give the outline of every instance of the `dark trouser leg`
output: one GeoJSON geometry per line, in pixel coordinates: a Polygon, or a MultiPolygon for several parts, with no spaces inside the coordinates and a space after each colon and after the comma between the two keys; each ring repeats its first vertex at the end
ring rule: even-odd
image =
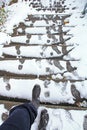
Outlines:
{"type": "Polygon", "coordinates": [[[37,110],[32,103],[27,103],[14,107],[15,108],[11,109],[10,114],[6,121],[0,126],[0,130],[30,130],[31,126],[33,123],[37,115],[37,110]]]}

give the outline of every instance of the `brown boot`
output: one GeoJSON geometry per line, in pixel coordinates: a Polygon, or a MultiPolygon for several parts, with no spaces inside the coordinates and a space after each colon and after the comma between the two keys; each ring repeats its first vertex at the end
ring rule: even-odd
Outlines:
{"type": "Polygon", "coordinates": [[[41,90],[40,85],[36,84],[33,89],[32,92],[32,102],[35,107],[38,108],[40,104],[39,98],[41,90]]]}

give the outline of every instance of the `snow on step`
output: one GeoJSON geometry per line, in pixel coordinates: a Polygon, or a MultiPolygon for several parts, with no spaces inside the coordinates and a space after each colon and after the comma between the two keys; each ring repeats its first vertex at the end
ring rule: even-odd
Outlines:
{"type": "Polygon", "coordinates": [[[56,19],[56,22],[54,22],[51,20],[46,20],[48,21],[42,20],[38,21],[35,21],[34,23],[31,21],[26,21],[23,23],[27,26],[39,26],[37,27],[42,26],[43,26],[47,27],[55,25],[55,26],[62,25],[62,21],[60,20],[57,21],[56,19]]]}
{"type": "Polygon", "coordinates": [[[39,46],[35,45],[37,46],[33,45],[35,46],[14,46],[2,47],[1,51],[0,56],[2,59],[5,58],[13,58],[11,57],[20,58],[18,57],[24,58],[28,58],[26,59],[30,58],[31,59],[33,58],[40,59],[38,58],[43,59],[58,59],[58,58],[62,60],[62,59],[67,60],[77,60],[79,59],[74,59],[72,54],[71,56],[69,55],[68,55],[70,50],[74,49],[71,47],[73,46],[68,46],[66,52],[63,52],[63,47],[61,46],[55,46],[57,45],[49,46],[45,45],[43,46],[39,45],[41,46],[37,45],[39,46]]]}
{"type": "Polygon", "coordinates": [[[31,59],[33,60],[23,60],[19,59],[21,60],[6,60],[0,61],[0,71],[5,71],[11,73],[17,74],[32,75],[39,75],[37,76],[42,75],[47,75],[51,74],[64,73],[62,72],[67,71],[66,68],[66,62],[62,61],[58,62],[58,67],[56,67],[57,65],[56,61],[52,60],[53,61],[42,59],[44,60],[31,59]]]}
{"type": "MultiPolygon", "coordinates": [[[[60,43],[60,36],[56,35],[52,36],[54,35],[33,35],[29,38],[26,37],[28,36],[23,35],[25,36],[16,36],[11,38],[11,41],[14,43],[29,44],[55,44],[56,42],[56,44],[60,43]]],[[[66,40],[71,37],[67,36],[64,36],[64,40],[66,40]]]]}
{"type": "Polygon", "coordinates": [[[75,100],[76,101],[81,104],[80,101],[82,100],[78,99],[78,94],[79,93],[80,93],[80,97],[79,98],[83,98],[87,99],[87,91],[86,87],[87,81],[77,82],[70,83],[69,81],[65,83],[66,82],[58,82],[60,83],[55,82],[52,80],[48,80],[32,79],[33,80],[27,79],[11,79],[8,76],[7,80],[4,76],[3,78],[0,78],[0,94],[1,96],[14,97],[12,98],[26,99],[31,100],[32,98],[32,90],[35,84],[39,84],[41,87],[40,101],[43,102],[49,102],[53,104],[65,103],[74,104],[75,104],[75,100]],[[77,94],[74,98],[72,91],[72,87],[70,86],[74,85],[75,86],[77,91],[78,91],[78,93],[74,93],[77,94]],[[83,83],[83,87],[82,85],[83,83]]]}
{"type": "Polygon", "coordinates": [[[54,59],[30,59],[20,58],[16,59],[15,58],[6,60],[2,59],[0,62],[0,72],[1,72],[0,74],[3,75],[5,73],[10,74],[16,76],[14,75],[24,76],[28,76],[32,75],[37,77],[38,76],[44,76],[48,75],[48,76],[52,75],[56,74],[54,75],[60,74],[61,76],[68,77],[70,79],[76,78],[74,77],[76,76],[78,80],[78,78],[83,79],[83,76],[85,80],[87,78],[85,74],[81,73],[83,74],[80,76],[79,76],[81,72],[78,60],[76,61],[70,61],[66,60],[64,61],[62,60],[58,61],[60,60],[56,58],[54,59]],[[71,73],[71,77],[70,75],[71,73]]]}
{"type": "MultiPolygon", "coordinates": [[[[33,13],[32,15],[28,15],[28,19],[30,20],[34,19],[33,20],[55,20],[53,19],[59,20],[67,18],[71,16],[73,14],[69,13],[68,14],[66,13],[51,13],[53,12],[47,13],[49,12],[45,13],[47,12],[41,14],[41,12],[37,12],[39,13],[33,13]]],[[[54,21],[54,22],[55,22],[56,21],[54,21]]]]}
{"type": "Polygon", "coordinates": [[[86,129],[86,125],[87,119],[86,120],[87,112],[86,110],[81,111],[81,110],[76,111],[78,110],[69,110],[59,109],[55,109],[40,107],[38,111],[40,111],[37,113],[39,113],[34,123],[31,128],[31,130],[35,130],[35,127],[37,130],[38,126],[38,123],[40,119],[38,118],[40,118],[40,114],[43,109],[46,109],[48,112],[49,116],[49,120],[48,124],[46,128],[46,130],[87,130],[83,128],[85,127],[86,129]]]}
{"type": "Polygon", "coordinates": [[[8,55],[14,56],[18,57],[17,56],[26,57],[30,57],[34,58],[32,57],[42,58],[57,57],[59,57],[63,55],[62,51],[62,47],[59,46],[55,48],[58,50],[54,51],[51,46],[45,47],[47,46],[21,46],[17,48],[18,47],[13,46],[11,47],[4,47],[2,50],[2,56],[3,54],[8,55]]]}
{"type": "MultiPolygon", "coordinates": [[[[53,35],[57,35],[64,34],[65,32],[65,34],[69,32],[71,30],[68,28],[63,27],[65,28],[61,28],[61,25],[60,27],[56,26],[52,25],[54,26],[47,26],[49,27],[41,26],[35,26],[25,27],[25,25],[21,26],[23,27],[19,26],[18,28],[15,28],[14,33],[17,33],[16,34],[17,35],[21,35],[19,34],[23,35],[26,34],[24,35],[28,34],[33,35],[39,34],[37,35],[45,35],[43,34],[51,35],[49,34],[53,35]]],[[[15,35],[15,34],[14,34],[14,35],[15,35]]]]}
{"type": "Polygon", "coordinates": [[[49,34],[47,33],[51,34],[55,35],[53,34],[58,33],[58,27],[57,30],[49,29],[50,28],[46,29],[46,27],[37,27],[39,28],[35,27],[30,27],[25,29],[25,33],[32,34],[49,34]]]}
{"type": "MultiPolygon", "coordinates": [[[[35,21],[34,23],[31,21],[27,21],[19,23],[19,25],[17,26],[22,27],[26,27],[24,28],[29,27],[48,27],[53,28],[51,27],[58,28],[61,26],[64,27],[62,29],[66,28],[64,29],[66,29],[67,25],[63,25],[63,24],[60,20],[58,24],[57,21],[55,22],[48,20],[49,21],[42,20],[38,21],[35,21]]],[[[70,29],[70,27],[75,27],[73,26],[69,26],[68,29],[70,29]]]]}
{"type": "MultiPolygon", "coordinates": [[[[30,27],[25,29],[25,33],[28,34],[26,33],[31,34],[43,34],[41,35],[46,34],[51,35],[49,34],[54,35],[55,35],[68,32],[70,30],[65,28],[63,28],[60,32],[60,27],[56,26],[57,27],[53,26],[54,27],[30,27]]],[[[21,29],[20,27],[18,30],[18,32],[21,32],[19,29],[21,29]]],[[[24,31],[24,30],[23,29],[23,31],[24,31]]]]}

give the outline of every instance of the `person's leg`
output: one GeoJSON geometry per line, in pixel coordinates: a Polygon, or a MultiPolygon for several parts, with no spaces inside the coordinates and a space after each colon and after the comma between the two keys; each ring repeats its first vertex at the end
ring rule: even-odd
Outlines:
{"type": "Polygon", "coordinates": [[[0,130],[30,130],[31,126],[33,123],[37,115],[37,110],[39,106],[40,100],[39,102],[39,98],[38,100],[41,90],[41,89],[39,85],[35,85],[32,92],[32,101],[31,103],[27,103],[19,105],[11,109],[10,112],[9,116],[5,122],[0,126],[0,130]]]}
{"type": "Polygon", "coordinates": [[[10,114],[7,120],[0,126],[0,130],[11,130],[9,129],[16,130],[30,130],[31,126],[35,119],[37,115],[37,110],[32,103],[28,104],[30,103],[25,103],[27,104],[24,104],[17,106],[12,109],[11,108],[10,114]]]}

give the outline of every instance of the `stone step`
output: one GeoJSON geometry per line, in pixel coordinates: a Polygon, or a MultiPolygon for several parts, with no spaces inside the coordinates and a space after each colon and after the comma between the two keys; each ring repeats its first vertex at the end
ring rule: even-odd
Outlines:
{"type": "MultiPolygon", "coordinates": [[[[54,22],[51,20],[39,20],[34,22],[30,21],[25,21],[24,23],[28,28],[29,26],[32,27],[34,26],[35,27],[50,27],[50,28],[54,27],[55,28],[59,26],[59,25],[63,25],[62,20],[57,20],[54,22]]],[[[22,23],[21,23],[20,26],[24,24],[22,23]]]]}
{"type": "Polygon", "coordinates": [[[78,61],[70,61],[66,60],[66,61],[61,60],[61,61],[57,59],[50,59],[52,60],[48,59],[25,59],[19,58],[21,59],[11,59],[5,60],[5,59],[0,60],[0,75],[4,74],[5,73],[13,75],[26,75],[24,76],[29,75],[38,75],[36,76],[44,75],[48,75],[59,74],[63,75],[69,72],[70,73],[71,73],[78,70],[77,65],[78,67],[78,61]]]}
{"type": "MultiPolygon", "coordinates": [[[[65,106],[61,104],[62,105],[59,105],[55,104],[57,105],[53,104],[47,104],[41,103],[40,106],[41,108],[41,106],[52,109],[59,109],[72,110],[76,110],[74,111],[78,110],[82,110],[81,111],[87,110],[87,107],[79,107],[71,105],[71,107],[69,104],[65,104],[67,105],[65,106]]],[[[9,111],[13,106],[19,105],[23,103],[25,103],[25,101],[20,101],[22,100],[16,101],[12,100],[14,101],[10,101],[6,100],[8,101],[4,100],[0,100],[0,104],[3,104],[5,108],[9,111]]]]}
{"type": "MultiPolygon", "coordinates": [[[[28,27],[44,27],[47,28],[47,27],[51,29],[55,29],[62,26],[63,29],[66,28],[68,26],[67,24],[70,22],[67,20],[64,21],[64,23],[62,23],[62,20],[56,20],[54,23],[52,20],[47,20],[46,22],[45,20],[39,20],[34,22],[31,21],[24,21],[24,22],[20,22],[19,25],[17,26],[17,28],[21,28],[24,29],[28,27]],[[67,25],[67,26],[66,26],[67,25]]],[[[69,25],[68,31],[71,27],[76,27],[72,25],[69,25]]],[[[16,26],[15,27],[16,27],[16,26]]]]}
{"type": "MultiPolygon", "coordinates": [[[[55,46],[59,47],[63,47],[67,48],[68,47],[72,47],[73,48],[75,44],[74,43],[66,44],[55,44],[57,43],[54,44],[50,45],[52,44],[48,45],[49,44],[45,45],[47,44],[43,45],[38,45],[39,46],[46,47],[55,47],[55,46]]],[[[14,47],[15,46],[20,47],[25,46],[23,47],[28,47],[31,46],[29,47],[37,46],[37,45],[36,43],[36,45],[34,44],[29,44],[31,45],[27,44],[21,44],[15,43],[11,43],[9,44],[4,44],[3,47],[14,47]]],[[[0,45],[1,47],[2,45],[3,44],[0,45]]]]}
{"type": "MultiPolygon", "coordinates": [[[[51,105],[48,104],[48,105],[41,104],[39,108],[37,118],[33,124],[31,128],[31,130],[36,127],[38,128],[40,122],[37,121],[40,121],[40,115],[42,110],[46,110],[48,115],[49,115],[49,119],[48,121],[47,128],[50,128],[50,127],[56,130],[57,129],[66,128],[66,123],[67,125],[67,127],[72,128],[72,130],[74,130],[82,128],[82,129],[86,128],[86,124],[87,108],[78,107],[74,106],[67,106],[69,105],[65,106],[61,105],[60,106],[56,105],[57,106],[51,105]],[[81,122],[79,122],[78,117],[79,115],[81,122]]],[[[0,112],[0,116],[1,122],[3,122],[7,119],[9,114],[9,110],[16,105],[17,105],[21,104],[21,102],[17,102],[5,101],[1,100],[0,103],[0,109],[2,109],[1,114],[0,112]]],[[[46,129],[48,130],[50,129],[46,129]]]]}
{"type": "Polygon", "coordinates": [[[68,32],[71,30],[66,30],[64,31],[60,29],[62,28],[56,27],[57,28],[53,27],[54,28],[46,27],[28,27],[24,29],[23,27],[21,28],[16,28],[14,29],[14,33],[12,34],[16,35],[14,34],[22,36],[20,35],[28,35],[29,33],[30,37],[32,35],[46,35],[47,33],[48,36],[53,35],[60,35],[61,34],[65,35],[70,35],[68,32]],[[67,33],[68,33],[69,34],[67,34],[67,33]]]}
{"type": "Polygon", "coordinates": [[[47,11],[52,11],[56,13],[62,13],[66,10],[69,8],[65,8],[67,7],[61,5],[59,6],[55,5],[57,6],[52,6],[50,5],[49,7],[45,7],[37,4],[31,4],[28,6],[31,6],[39,12],[40,11],[46,12],[47,11]]]}
{"type": "Polygon", "coordinates": [[[51,37],[55,35],[67,35],[65,36],[69,35],[67,36],[72,36],[72,34],[69,34],[70,29],[69,31],[69,29],[64,27],[63,29],[60,25],[60,28],[59,26],[53,27],[55,26],[51,27],[45,27],[41,26],[40,28],[40,26],[26,27],[26,25],[22,24],[17,27],[13,29],[13,32],[12,36],[21,36],[26,35],[30,36],[30,37],[34,35],[39,35],[37,36],[42,35],[49,35],[47,36],[51,37]]]}
{"type": "Polygon", "coordinates": [[[52,13],[52,12],[48,14],[46,13],[41,13],[43,14],[39,13],[37,14],[35,13],[34,15],[34,13],[30,15],[28,15],[28,16],[25,20],[25,21],[29,20],[28,21],[30,20],[32,21],[41,20],[49,20],[47,21],[52,20],[55,24],[56,20],[63,20],[71,16],[73,14],[60,13],[52,13]]]}
{"type": "Polygon", "coordinates": [[[64,36],[60,35],[62,36],[56,35],[31,35],[33,36],[27,35],[28,36],[23,35],[25,36],[17,36],[11,37],[11,41],[12,43],[25,44],[31,44],[35,45],[33,44],[38,45],[47,45],[52,44],[50,45],[55,44],[62,44],[66,41],[71,39],[73,37],[71,36],[64,36]]]}
{"type": "Polygon", "coordinates": [[[5,77],[0,78],[0,82],[3,84],[0,84],[0,99],[14,101],[31,101],[32,99],[32,90],[35,84],[39,83],[41,87],[40,102],[46,103],[57,104],[62,104],[60,103],[68,104],[77,105],[81,106],[82,104],[85,105],[83,101],[86,101],[87,99],[87,97],[85,96],[87,92],[86,88],[86,84],[87,80],[81,80],[73,82],[71,81],[61,82],[54,82],[56,81],[49,79],[51,80],[44,79],[44,80],[36,78],[34,79],[15,79],[8,76],[3,76],[5,77]],[[85,95],[83,95],[83,94],[83,89],[84,87],[85,95]],[[80,85],[83,84],[83,87],[80,85]]]}
{"type": "Polygon", "coordinates": [[[42,59],[59,59],[63,60],[61,59],[66,60],[62,57],[66,56],[68,59],[69,61],[69,59],[72,60],[78,60],[76,59],[70,58],[68,57],[68,53],[74,49],[72,46],[64,47],[66,46],[55,46],[57,45],[53,46],[23,46],[19,45],[21,46],[10,46],[4,47],[3,46],[2,51],[0,55],[0,56],[2,59],[5,58],[11,58],[13,57],[18,59],[18,57],[24,58],[28,59],[29,58],[33,59],[31,58],[42,59]]]}

